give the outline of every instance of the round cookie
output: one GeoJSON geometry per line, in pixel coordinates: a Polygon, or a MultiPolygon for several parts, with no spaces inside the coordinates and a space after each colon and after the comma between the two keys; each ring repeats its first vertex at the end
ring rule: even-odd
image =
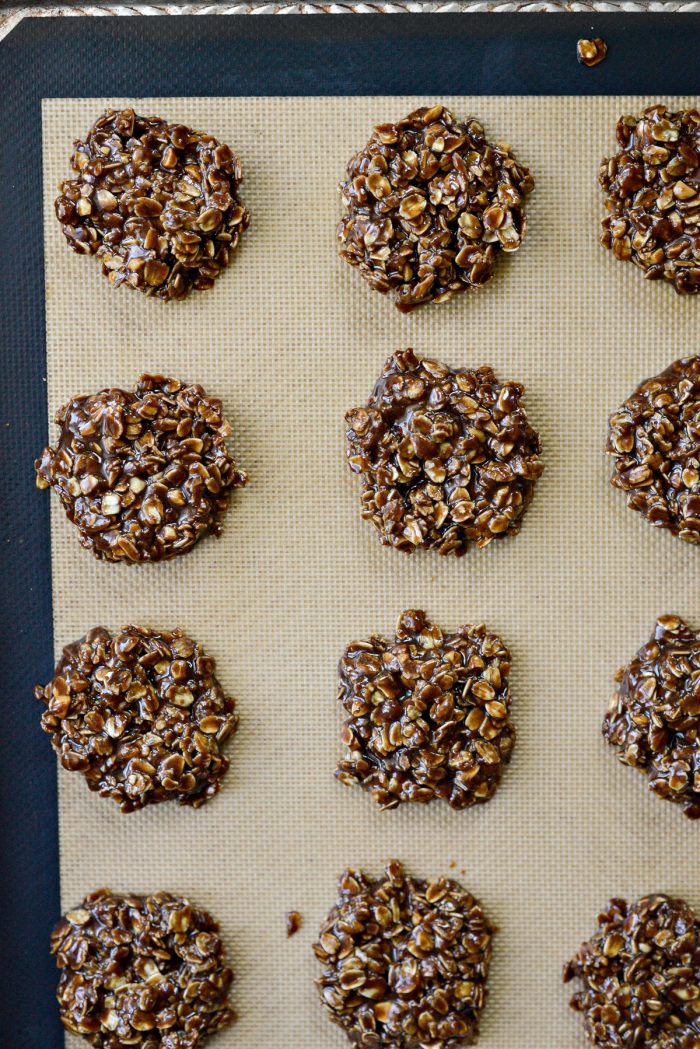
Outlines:
{"type": "Polygon", "coordinates": [[[123,284],[164,300],[183,299],[189,292],[209,289],[230,260],[240,236],[249,224],[249,216],[237,194],[242,177],[239,160],[229,146],[219,143],[213,136],[156,118],[137,115],[132,109],[109,110],[97,119],[84,141],[76,141],[71,164],[78,177],[62,181],[54,209],[69,245],[78,253],[98,255],[103,272],[115,288],[123,284]]]}
{"type": "Polygon", "coordinates": [[[80,542],[100,560],[142,562],[160,561],[186,552],[205,534],[219,535],[230,491],[247,483],[247,476],[237,465],[225,442],[232,429],[223,416],[221,401],[208,396],[201,387],[161,376],[143,375],[132,393],[116,388],[74,398],[59,410],[55,420],[60,432],[56,447],[46,446],[36,464],[38,488],[55,487],[68,517],[80,530],[80,542]]]}
{"type": "Polygon", "coordinates": [[[124,812],[132,812],[148,805],[172,799],[198,808],[218,791],[230,761],[220,752],[222,744],[238,726],[234,700],[226,696],[215,675],[215,661],[181,631],[161,632],[130,626],[113,635],[104,628],[94,628],[83,639],[65,647],[51,682],[35,689],[35,697],[47,706],[40,721],[65,769],[82,773],[90,789],[114,800],[124,812]]]}
{"type": "Polygon", "coordinates": [[[603,221],[602,245],[611,250],[618,260],[632,262],[644,271],[644,276],[650,279],[667,281],[680,293],[700,293],[700,114],[696,109],[674,112],[661,103],[643,109],[639,116],[624,116],[619,119],[616,132],[621,151],[602,162],[599,180],[606,194],[605,206],[609,214],[603,221]]]}
{"type": "Polygon", "coordinates": [[[510,720],[509,655],[501,640],[481,626],[465,626],[447,636],[419,610],[409,610],[398,618],[395,642],[376,635],[349,645],[340,663],[339,698],[348,716],[341,733],[347,751],[335,774],[346,785],[360,784],[382,808],[394,808],[402,802],[428,802],[441,798],[458,810],[492,798],[511,757],[516,735],[510,720]]]}
{"type": "Polygon", "coordinates": [[[500,382],[490,367],[453,370],[432,359],[419,359],[410,348],[390,356],[366,406],[355,408],[346,414],[349,467],[362,477],[362,516],[377,527],[382,543],[411,554],[417,547],[434,548],[441,554],[464,555],[471,542],[480,547],[518,531],[523,514],[532,497],[535,482],[542,472],[539,436],[530,425],[521,404],[524,387],[514,382],[500,382]]]}
{"type": "Polygon", "coordinates": [[[681,805],[686,815],[694,819],[700,817],[700,636],[689,628],[680,617],[666,615],[658,618],[650,641],[640,649],[629,665],[619,670],[616,676],[617,686],[603,724],[603,737],[617,750],[620,761],[644,773],[647,777],[649,788],[661,797],[681,805]]]}
{"type": "Polygon", "coordinates": [[[338,884],[339,898],[323,924],[314,951],[323,968],[317,983],[321,1000],[332,1021],[344,1029],[352,1045],[360,1049],[418,1049],[429,1046],[451,1049],[472,1045],[477,1041],[480,1015],[486,998],[494,930],[476,899],[456,882],[444,877],[425,882],[406,875],[401,864],[394,860],[387,865],[384,876],[374,880],[360,871],[346,870],[338,884]]]}
{"type": "Polygon", "coordinates": [[[347,166],[347,179],[339,185],[345,212],[338,227],[339,255],[358,269],[372,288],[384,293],[394,290],[396,307],[405,313],[424,303],[443,301],[454,292],[482,286],[492,277],[497,254],[518,250],[526,229],[524,199],[535,185],[529,171],[515,159],[508,145],[488,143],[481,124],[471,116],[462,124],[442,104],[418,109],[396,123],[377,126],[365,148],[352,157],[347,166]]]}
{"type": "Polygon", "coordinates": [[[210,915],[182,898],[163,892],[148,896],[122,895],[103,889],[92,894],[58,923],[51,936],[51,951],[61,972],[57,992],[61,1020],[66,1031],[84,1036],[91,1045],[103,1049],[200,1049],[211,1035],[233,1022],[234,1014],[228,1003],[228,992],[234,975],[226,963],[218,925],[210,915]]]}
{"type": "Polygon", "coordinates": [[[605,1049],[698,1049],[698,986],[700,982],[700,929],[690,906],[682,900],[660,895],[646,896],[632,904],[614,898],[598,919],[598,927],[589,941],[585,942],[564,970],[564,982],[578,980],[580,987],[571,1000],[571,1007],[582,1015],[584,1028],[590,1044],[605,1049]]]}
{"type": "Polygon", "coordinates": [[[606,451],[615,459],[611,484],[626,493],[627,505],[641,514],[653,525],[668,529],[673,535],[692,543],[700,543],[700,355],[678,360],[660,374],[641,383],[636,390],[610,418],[606,451]]]}

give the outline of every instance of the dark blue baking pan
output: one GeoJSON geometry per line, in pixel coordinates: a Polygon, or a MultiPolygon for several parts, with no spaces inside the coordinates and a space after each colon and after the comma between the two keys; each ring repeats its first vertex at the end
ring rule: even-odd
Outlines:
{"type": "MultiPolygon", "coordinates": [[[[0,905],[0,1049],[56,1049],[63,1044],[54,1001],[55,971],[48,953],[48,933],[59,915],[59,855],[55,758],[39,727],[39,710],[32,697],[32,684],[49,678],[53,663],[49,501],[35,492],[32,462],[47,438],[42,217],[41,101],[45,97],[131,96],[306,95],[456,94],[571,95],[643,94],[651,101],[673,94],[700,94],[700,14],[617,14],[436,15],[229,16],[25,18],[0,44],[0,537],[0,856],[3,890],[0,905]],[[577,38],[602,36],[610,47],[606,61],[591,71],[578,65],[574,54],[577,38]]],[[[87,341],[98,337],[87,318],[75,317],[87,341]]]]}

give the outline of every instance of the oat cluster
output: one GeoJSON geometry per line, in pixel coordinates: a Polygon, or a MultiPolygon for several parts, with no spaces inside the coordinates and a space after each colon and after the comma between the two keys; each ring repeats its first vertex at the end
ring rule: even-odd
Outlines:
{"type": "Polygon", "coordinates": [[[594,67],[604,60],[607,54],[607,43],[601,38],[595,38],[593,39],[579,39],[577,43],[577,58],[579,63],[587,67],[594,67]]]}
{"type": "Polygon", "coordinates": [[[290,938],[295,935],[300,929],[303,923],[301,914],[297,910],[293,910],[286,913],[286,923],[287,937],[290,938]]]}
{"type": "Polygon", "coordinates": [[[132,392],[111,388],[94,395],[76,397],[58,411],[55,420],[60,432],[56,447],[46,447],[36,464],[38,488],[55,487],[68,518],[79,527],[81,544],[101,560],[134,562],[159,561],[186,552],[206,533],[219,534],[230,491],[246,483],[246,475],[237,465],[225,442],[232,429],[223,416],[221,401],[208,396],[201,387],[161,376],[143,375],[132,392]]]}
{"type": "Polygon", "coordinates": [[[700,355],[677,361],[660,374],[641,383],[635,392],[610,418],[607,451],[615,460],[611,484],[627,493],[627,505],[640,513],[652,523],[691,543],[700,543],[700,355]]]}
{"type": "Polygon", "coordinates": [[[399,616],[394,642],[378,636],[349,644],[340,663],[339,698],[348,716],[341,734],[346,753],[335,774],[346,785],[360,784],[382,808],[394,808],[402,802],[427,802],[441,798],[458,810],[486,801],[495,793],[513,750],[516,735],[510,720],[510,696],[508,683],[510,656],[499,637],[488,633],[484,626],[465,626],[447,636],[419,610],[409,610],[399,616]]]}
{"type": "Polygon", "coordinates": [[[115,800],[123,812],[131,812],[147,805],[172,799],[197,808],[217,793],[230,761],[221,753],[222,744],[238,728],[234,700],[226,696],[216,677],[214,660],[205,654],[200,645],[179,631],[159,632],[131,626],[113,635],[103,628],[95,628],[84,638],[66,647],[49,684],[35,687],[35,696],[47,706],[40,724],[50,737],[64,769],[82,773],[90,789],[115,800]]]}
{"type": "Polygon", "coordinates": [[[581,988],[572,998],[571,1007],[582,1014],[586,1033],[591,1045],[613,1049],[697,1049],[700,1042],[700,930],[692,909],[682,900],[654,894],[629,905],[622,899],[613,899],[598,919],[598,927],[592,938],[583,944],[564,972],[564,981],[579,980],[581,988]]]}
{"type": "Polygon", "coordinates": [[[169,124],[160,118],[137,116],[132,109],[110,110],[98,118],[84,141],[77,141],[71,163],[78,177],[62,181],[54,209],[69,245],[78,253],[98,255],[104,273],[115,288],[123,284],[164,300],[182,299],[192,290],[207,290],[228,264],[242,232],[248,227],[249,217],[237,194],[242,175],[239,161],[230,148],[212,137],[179,124],[169,124]]]}
{"type": "Polygon", "coordinates": [[[477,1041],[480,1014],[487,995],[486,985],[491,957],[493,928],[476,900],[456,882],[446,878],[424,881],[408,877],[398,861],[391,861],[380,879],[373,880],[360,871],[347,870],[339,881],[339,898],[323,925],[314,950],[323,968],[318,984],[321,999],[332,1020],[344,1029],[352,1045],[361,1049],[457,1049],[477,1041]]]}
{"type": "Polygon", "coordinates": [[[353,409],[346,414],[349,467],[363,478],[362,515],[377,527],[382,543],[410,553],[418,546],[434,548],[441,554],[463,555],[471,542],[480,547],[519,530],[521,518],[533,494],[534,483],[542,472],[539,436],[530,425],[520,403],[524,388],[516,382],[499,382],[491,368],[452,370],[435,360],[419,358],[409,349],[390,356],[366,406],[353,409]]]}
{"type": "Polygon", "coordinates": [[[657,104],[643,110],[640,116],[622,116],[617,125],[617,138],[621,152],[603,160],[600,172],[600,182],[606,194],[605,205],[609,214],[603,221],[601,243],[621,261],[631,261],[642,269],[646,278],[667,280],[680,293],[700,293],[700,114],[696,109],[672,112],[665,105],[657,104]]]}
{"type": "Polygon", "coordinates": [[[358,269],[370,286],[381,292],[394,291],[397,309],[405,312],[428,302],[440,302],[455,292],[481,286],[491,278],[498,253],[516,251],[522,243],[526,226],[524,199],[535,184],[528,170],[515,159],[508,145],[488,143],[480,123],[471,117],[461,124],[441,105],[418,109],[397,123],[376,126],[367,146],[348,161],[347,179],[339,185],[345,213],[338,227],[339,254],[358,269]]]}
{"type": "Polygon", "coordinates": [[[209,1036],[231,1023],[235,1016],[226,999],[234,974],[226,965],[217,923],[208,913],[193,906],[189,901],[163,892],[144,897],[119,895],[104,889],[89,895],[77,909],[68,913],[52,931],[51,950],[61,971],[57,995],[62,1023],[69,1032],[83,1035],[91,1045],[105,1049],[201,1049],[209,1036]]]}
{"type": "Polygon", "coordinates": [[[618,750],[620,761],[646,774],[651,790],[661,797],[682,805],[686,815],[692,818],[700,818],[700,638],[680,617],[667,615],[658,618],[650,641],[642,647],[629,665],[619,670],[616,676],[617,686],[603,724],[604,738],[618,750]]]}

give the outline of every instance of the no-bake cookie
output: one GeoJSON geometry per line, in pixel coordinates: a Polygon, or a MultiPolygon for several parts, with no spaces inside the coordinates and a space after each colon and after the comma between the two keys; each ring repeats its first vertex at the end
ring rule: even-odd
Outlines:
{"type": "Polygon", "coordinates": [[[409,349],[390,356],[366,406],[350,410],[346,415],[349,467],[362,478],[362,516],[377,527],[382,543],[410,553],[418,547],[434,548],[441,554],[464,555],[471,543],[482,548],[495,539],[516,533],[542,471],[539,436],[530,425],[521,404],[523,386],[516,382],[500,382],[491,368],[452,369],[432,359],[420,359],[409,349]]]}
{"type": "Polygon", "coordinates": [[[121,111],[109,110],[97,119],[84,141],[76,141],[71,163],[77,177],[63,181],[54,209],[70,247],[78,253],[97,255],[112,286],[124,285],[164,300],[183,299],[189,292],[209,289],[230,260],[242,232],[248,227],[249,215],[237,195],[242,176],[240,162],[229,146],[218,142],[213,136],[154,117],[144,117],[127,108],[121,111]]]}
{"type": "Polygon", "coordinates": [[[148,896],[120,895],[104,889],[90,895],[58,923],[51,937],[51,951],[61,972],[57,995],[62,1023],[68,1032],[84,1036],[91,1045],[104,1049],[201,1049],[209,1036],[231,1023],[235,1016],[228,1002],[228,992],[234,975],[227,965],[217,923],[210,915],[185,899],[163,892],[148,896]]]}
{"type": "Polygon", "coordinates": [[[607,451],[614,459],[613,486],[625,492],[628,506],[640,513],[653,525],[667,529],[673,534],[690,543],[700,543],[700,355],[677,361],[660,374],[641,383],[636,390],[610,418],[607,451]]]}
{"type": "Polygon", "coordinates": [[[622,116],[617,125],[618,153],[602,162],[599,179],[606,195],[605,205],[609,214],[603,221],[602,243],[619,261],[630,261],[642,269],[646,278],[669,281],[678,293],[700,293],[700,113],[694,109],[673,112],[661,103],[644,109],[639,116],[622,116]]]}
{"type": "Polygon", "coordinates": [[[619,670],[616,676],[617,686],[603,724],[603,736],[617,750],[620,761],[645,773],[650,789],[661,797],[681,805],[690,818],[700,818],[700,637],[678,616],[666,615],[658,618],[651,638],[638,652],[629,665],[619,670]]]}
{"type": "Polygon", "coordinates": [[[97,394],[75,397],[58,411],[55,421],[60,430],[57,445],[46,447],[36,464],[38,488],[55,487],[68,518],[79,528],[81,544],[102,560],[135,562],[160,561],[186,552],[205,534],[219,535],[230,492],[246,483],[246,474],[238,467],[226,443],[232,429],[223,416],[221,401],[208,396],[200,386],[161,376],[144,375],[133,390],[107,389],[97,394]]]}
{"type": "Polygon", "coordinates": [[[457,810],[488,800],[495,792],[514,749],[515,732],[510,720],[510,655],[500,639],[481,626],[466,626],[446,635],[419,610],[409,610],[399,617],[393,642],[377,635],[349,644],[340,663],[339,698],[348,716],[341,733],[346,752],[335,774],[346,785],[362,785],[382,808],[392,808],[403,802],[427,802],[442,798],[457,810]]]}
{"type": "Polygon", "coordinates": [[[113,634],[103,628],[95,628],[82,639],[66,647],[49,684],[36,686],[35,697],[47,706],[41,721],[64,768],[82,773],[90,789],[114,800],[125,813],[151,804],[173,799],[184,805],[200,806],[218,791],[230,761],[221,753],[222,744],[237,728],[234,699],[226,696],[215,675],[215,663],[196,642],[179,631],[161,632],[130,626],[113,634]]]}
{"type": "Polygon", "coordinates": [[[376,881],[360,871],[346,870],[339,882],[339,899],[324,922],[314,950],[323,968],[317,987],[330,1019],[344,1029],[352,1045],[362,1049],[419,1049],[430,1046],[451,1049],[472,1045],[477,1041],[480,1015],[485,1001],[494,930],[476,899],[455,881],[445,878],[423,881],[406,875],[401,864],[393,860],[376,881]]]}
{"type": "Polygon", "coordinates": [[[520,248],[526,229],[524,201],[535,185],[532,177],[507,145],[488,142],[481,124],[471,116],[461,123],[442,105],[419,108],[400,121],[376,126],[367,145],[348,162],[346,180],[339,185],[345,212],[338,227],[339,253],[350,264],[358,268],[371,287],[383,293],[394,291],[396,307],[405,312],[423,304],[442,301],[453,293],[484,285],[492,276],[497,255],[520,248]]]}
{"type": "Polygon", "coordinates": [[[590,940],[584,943],[564,971],[564,982],[575,980],[579,986],[571,1001],[572,1008],[582,1015],[585,1032],[591,1045],[607,1049],[696,1049],[699,1044],[700,929],[692,909],[682,900],[653,894],[630,904],[621,899],[613,899],[598,917],[598,926],[590,940]]]}

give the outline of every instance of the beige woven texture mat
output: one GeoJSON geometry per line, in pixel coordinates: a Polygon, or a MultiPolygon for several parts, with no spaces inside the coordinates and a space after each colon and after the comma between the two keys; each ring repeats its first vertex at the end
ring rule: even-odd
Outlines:
{"type": "Polygon", "coordinates": [[[48,394],[51,416],[71,395],[132,383],[149,369],[199,382],[224,400],[237,457],[250,473],[250,485],[234,495],[221,540],[205,539],[189,554],[165,565],[135,567],[98,563],[86,552],[51,494],[54,620],[57,651],[96,624],[184,627],[217,659],[220,679],[238,702],[241,729],[228,748],[232,765],[221,794],[197,812],[165,804],[125,817],[113,803],[88,792],[80,776],[59,771],[62,898],[68,907],[99,886],[142,893],[163,888],[190,896],[218,916],[234,969],[238,1022],[214,1041],[218,1049],[340,1049],[347,1041],[322,1013],[313,983],[317,966],[309,946],[336,894],[336,878],[347,865],[376,871],[393,856],[417,876],[451,873],[479,897],[498,929],[481,1049],[562,1049],[584,1045],[560,973],[609,897],[662,890],[683,895],[700,909],[700,830],[675,807],[648,794],[642,777],[618,764],[599,734],[614,672],[648,639],[657,613],[678,612],[700,627],[698,551],[646,525],[608,485],[606,417],[638,382],[698,348],[698,304],[616,262],[597,243],[603,199],[596,180],[601,157],[613,150],[616,117],[653,100],[636,98],[443,98],[458,116],[478,115],[492,139],[509,142],[536,177],[524,247],[500,263],[491,285],[404,316],[336,256],[334,231],[340,208],[336,187],[349,155],[364,144],[374,123],[391,120],[435,99],[386,98],[147,99],[137,109],[212,132],[240,152],[245,176],[242,194],[253,216],[234,262],[212,291],[166,306],[126,289],[111,291],[96,261],[74,255],[65,244],[51,207],[57,183],[68,174],[72,143],[111,100],[46,100],[44,108],[48,394]],[[546,469],[519,535],[457,560],[382,548],[374,528],[359,517],[359,483],[345,465],[344,410],[366,400],[388,354],[407,345],[459,367],[490,363],[501,377],[525,382],[528,415],[542,436],[546,469]],[[366,793],[338,785],[332,775],[340,751],[336,664],[346,643],[374,632],[392,633],[400,610],[421,606],[444,628],[483,621],[511,647],[513,712],[519,740],[500,790],[488,805],[456,814],[440,803],[381,813],[366,793]],[[304,928],[287,941],[284,913],[300,910],[304,928]]]}

